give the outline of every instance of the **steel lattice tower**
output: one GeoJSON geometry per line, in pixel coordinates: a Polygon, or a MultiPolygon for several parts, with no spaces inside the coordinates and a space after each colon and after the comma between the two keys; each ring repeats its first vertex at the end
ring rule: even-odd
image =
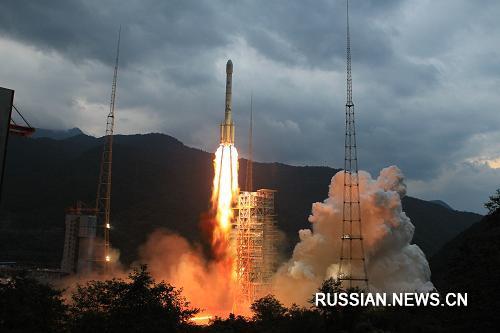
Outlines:
{"type": "Polygon", "coordinates": [[[112,151],[113,145],[114,123],[115,118],[114,113],[117,82],[118,67],[120,44],[121,28],[120,26],[118,37],[117,49],[114,70],[111,93],[109,113],[107,117],[105,141],[100,168],[100,173],[96,199],[96,208],[99,227],[103,227],[104,247],[103,256],[95,261],[102,262],[104,265],[104,271],[108,271],[109,262],[111,261],[110,252],[110,239],[109,235],[111,226],[110,225],[111,184],[112,176],[112,151]]]}
{"type": "Polygon", "coordinates": [[[347,28],[346,49],[347,63],[346,67],[347,73],[347,95],[345,109],[346,118],[345,129],[345,150],[344,173],[343,200],[343,213],[340,258],[338,279],[342,282],[343,287],[347,288],[358,287],[364,289],[368,289],[368,279],[364,253],[360,207],[359,180],[355,126],[354,107],[352,96],[351,52],[350,43],[349,20],[349,4],[347,0],[347,28]]]}

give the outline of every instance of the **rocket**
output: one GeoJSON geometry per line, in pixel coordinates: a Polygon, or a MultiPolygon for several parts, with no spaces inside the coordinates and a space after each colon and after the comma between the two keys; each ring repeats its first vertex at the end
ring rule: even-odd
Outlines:
{"type": "Polygon", "coordinates": [[[221,135],[220,144],[230,145],[234,144],[234,124],[232,118],[232,101],[231,103],[232,95],[232,81],[233,65],[231,60],[228,60],[226,67],[226,84],[225,107],[225,117],[223,121],[220,126],[220,137],[221,135]]]}

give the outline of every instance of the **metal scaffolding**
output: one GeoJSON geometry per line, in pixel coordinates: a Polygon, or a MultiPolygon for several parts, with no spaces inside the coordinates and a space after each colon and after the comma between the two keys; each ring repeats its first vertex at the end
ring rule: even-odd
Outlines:
{"type": "Polygon", "coordinates": [[[250,303],[270,292],[271,279],[277,267],[277,239],[278,235],[275,205],[275,190],[262,189],[255,192],[241,191],[238,198],[238,203],[236,209],[236,217],[233,227],[233,238],[236,249],[236,262],[235,266],[237,282],[239,287],[238,302],[245,302],[250,303]]]}

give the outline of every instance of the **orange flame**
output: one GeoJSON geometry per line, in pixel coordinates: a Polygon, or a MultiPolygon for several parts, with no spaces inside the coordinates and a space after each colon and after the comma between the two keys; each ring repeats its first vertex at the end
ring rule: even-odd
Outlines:
{"type": "Polygon", "coordinates": [[[214,166],[215,175],[214,176],[212,198],[212,203],[215,214],[216,222],[213,232],[212,245],[217,255],[225,257],[229,254],[230,247],[229,240],[231,229],[231,223],[233,216],[233,206],[237,198],[239,190],[238,183],[238,154],[236,149],[233,145],[225,144],[221,144],[215,153],[214,166]]]}

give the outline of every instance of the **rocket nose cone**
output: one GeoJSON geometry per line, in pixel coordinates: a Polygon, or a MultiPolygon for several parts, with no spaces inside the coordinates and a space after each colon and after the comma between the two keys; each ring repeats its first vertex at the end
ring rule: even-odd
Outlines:
{"type": "Polygon", "coordinates": [[[227,64],[226,65],[226,73],[229,74],[233,72],[233,64],[231,60],[228,60],[227,64]]]}

